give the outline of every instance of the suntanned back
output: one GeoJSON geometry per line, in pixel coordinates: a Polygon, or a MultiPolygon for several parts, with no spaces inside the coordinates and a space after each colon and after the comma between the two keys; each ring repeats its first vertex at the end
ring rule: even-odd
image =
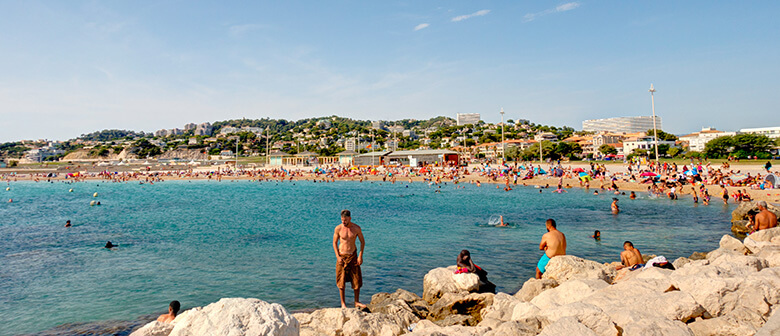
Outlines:
{"type": "Polygon", "coordinates": [[[548,257],[552,257],[566,254],[566,240],[565,235],[561,232],[557,230],[554,230],[544,234],[543,239],[546,243],[547,247],[545,252],[548,257]]]}

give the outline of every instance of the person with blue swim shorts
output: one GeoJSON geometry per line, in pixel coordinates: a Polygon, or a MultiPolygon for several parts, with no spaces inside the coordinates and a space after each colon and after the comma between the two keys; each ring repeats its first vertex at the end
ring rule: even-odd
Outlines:
{"type": "Polygon", "coordinates": [[[546,228],[548,232],[544,234],[539,247],[544,253],[537,264],[536,275],[536,279],[541,279],[542,274],[546,272],[546,266],[553,257],[567,254],[566,253],[566,240],[565,236],[561,231],[557,230],[557,226],[555,220],[549,218],[546,222],[546,228]]]}

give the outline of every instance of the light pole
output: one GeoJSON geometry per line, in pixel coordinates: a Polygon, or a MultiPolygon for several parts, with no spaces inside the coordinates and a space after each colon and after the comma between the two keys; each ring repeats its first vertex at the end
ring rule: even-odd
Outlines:
{"type": "Polygon", "coordinates": [[[266,137],[267,141],[266,150],[266,156],[267,164],[270,165],[270,150],[269,143],[270,139],[269,132],[270,127],[267,127],[266,130],[266,137]]]}
{"type": "Polygon", "coordinates": [[[656,167],[656,171],[659,172],[660,167],[658,147],[657,129],[657,125],[655,112],[654,107],[654,94],[655,90],[652,83],[649,91],[651,94],[651,100],[652,112],[654,136],[655,157],[656,167]]]}
{"type": "Polygon", "coordinates": [[[501,126],[502,134],[501,132],[502,150],[502,164],[506,163],[505,156],[505,150],[504,131],[504,115],[505,113],[502,107],[500,111],[501,117],[501,126]]]}

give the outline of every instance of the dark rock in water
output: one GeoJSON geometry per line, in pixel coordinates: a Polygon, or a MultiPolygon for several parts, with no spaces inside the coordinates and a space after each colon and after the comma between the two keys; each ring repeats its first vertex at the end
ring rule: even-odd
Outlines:
{"type": "Polygon", "coordinates": [[[128,321],[119,321],[115,320],[91,322],[69,323],[63,324],[50,329],[27,335],[46,336],[70,336],[74,335],[93,336],[125,336],[129,335],[135,330],[150,322],[155,320],[159,314],[145,315],[140,317],[136,320],[128,321]]]}

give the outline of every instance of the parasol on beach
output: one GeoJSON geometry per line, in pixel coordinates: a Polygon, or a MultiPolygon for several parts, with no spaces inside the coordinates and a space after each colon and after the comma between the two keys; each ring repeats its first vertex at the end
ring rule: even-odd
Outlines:
{"type": "Polygon", "coordinates": [[[639,175],[642,177],[654,177],[658,176],[658,174],[651,172],[644,172],[639,175]]]}
{"type": "Polygon", "coordinates": [[[585,172],[583,168],[576,168],[571,172],[577,173],[581,173],[585,172]]]}

